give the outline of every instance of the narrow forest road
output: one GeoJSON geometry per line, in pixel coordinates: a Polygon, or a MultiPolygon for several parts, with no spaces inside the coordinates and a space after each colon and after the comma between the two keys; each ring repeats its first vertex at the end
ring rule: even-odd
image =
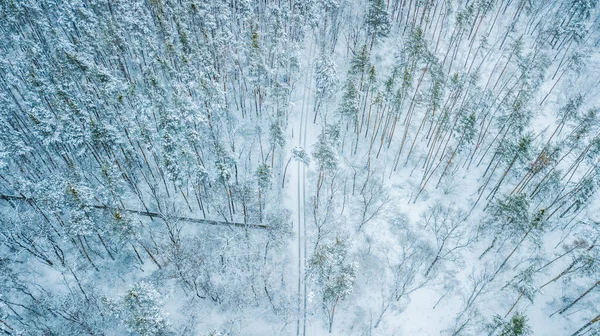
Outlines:
{"type": "MultiPolygon", "coordinates": [[[[297,236],[297,284],[298,312],[296,335],[301,335],[305,336],[307,332],[307,295],[306,272],[308,254],[307,253],[307,244],[306,203],[306,164],[297,160],[297,168],[295,172],[295,177],[297,182],[296,199],[296,223],[295,228],[297,236]]],[[[301,91],[300,95],[301,102],[300,107],[299,116],[293,128],[299,130],[296,145],[308,152],[307,143],[307,129],[312,125],[308,125],[308,117],[310,109],[312,79],[313,59],[312,61],[313,42],[311,41],[307,59],[307,63],[303,72],[304,78],[300,79],[301,91]]]]}
{"type": "MultiPolygon", "coordinates": [[[[302,232],[303,227],[302,223],[304,218],[304,204],[302,196],[304,189],[304,166],[302,162],[297,161],[297,168],[296,172],[297,188],[296,202],[297,204],[296,211],[297,215],[296,222],[297,246],[297,276],[297,310],[298,308],[297,327],[296,334],[297,336],[301,334],[301,330],[304,331],[302,324],[305,326],[305,319],[303,319],[303,308],[301,303],[303,295],[303,290],[302,285],[303,281],[303,268],[304,264],[302,261],[303,257],[302,244],[302,232]]],[[[297,145],[301,147],[303,143],[304,119],[304,96],[301,111],[300,110],[298,141],[297,145]]]]}
{"type": "MultiPolygon", "coordinates": [[[[297,335],[305,335],[306,331],[306,284],[305,280],[306,252],[306,243],[305,234],[306,228],[304,200],[305,192],[305,164],[299,161],[297,163],[297,216],[296,227],[297,231],[298,271],[298,312],[297,335]]],[[[304,106],[302,106],[300,118],[300,124],[298,142],[298,146],[303,147],[305,144],[305,117],[304,106]]]]}

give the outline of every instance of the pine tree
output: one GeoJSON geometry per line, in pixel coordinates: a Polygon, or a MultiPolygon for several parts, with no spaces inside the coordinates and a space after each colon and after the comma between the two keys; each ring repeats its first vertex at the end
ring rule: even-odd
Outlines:
{"type": "Polygon", "coordinates": [[[159,294],[150,283],[141,282],[134,285],[130,288],[117,307],[118,317],[126,324],[129,329],[138,333],[144,336],[153,336],[166,335],[170,334],[168,323],[161,309],[162,300],[159,294]]]}
{"type": "Polygon", "coordinates": [[[348,252],[347,240],[344,238],[336,237],[334,241],[328,244],[323,244],[318,247],[311,258],[309,264],[310,274],[318,285],[321,297],[320,302],[325,312],[327,319],[329,332],[332,333],[333,324],[336,310],[344,299],[352,293],[354,286],[356,277],[357,265],[351,261],[348,252]]]}

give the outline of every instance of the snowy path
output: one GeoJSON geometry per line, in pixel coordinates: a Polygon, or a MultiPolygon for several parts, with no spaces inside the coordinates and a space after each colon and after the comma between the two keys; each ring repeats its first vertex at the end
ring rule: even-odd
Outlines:
{"type": "MultiPolygon", "coordinates": [[[[292,169],[290,176],[290,180],[296,179],[296,191],[291,190],[291,195],[295,195],[296,199],[294,203],[296,212],[294,229],[297,236],[296,242],[297,264],[297,280],[298,314],[296,330],[296,335],[306,335],[307,331],[307,285],[305,279],[306,275],[307,251],[307,237],[306,210],[305,206],[306,202],[306,164],[296,161],[296,169],[292,169]]],[[[306,65],[303,72],[303,76],[300,80],[300,89],[298,93],[298,98],[302,103],[294,105],[301,110],[297,111],[297,117],[292,128],[298,130],[297,136],[297,140],[293,145],[303,148],[308,152],[307,143],[310,147],[311,140],[307,142],[307,130],[313,125],[308,125],[308,116],[310,112],[312,73],[313,64],[312,59],[313,44],[311,41],[306,65]]]]}
{"type": "MultiPolygon", "coordinates": [[[[306,283],[303,278],[305,277],[306,255],[306,243],[305,234],[306,230],[305,207],[304,208],[305,203],[304,199],[305,195],[305,166],[302,162],[297,162],[297,233],[298,255],[298,307],[299,311],[297,335],[300,335],[300,330],[302,330],[302,334],[305,335],[306,325],[306,283]],[[300,325],[300,320],[302,320],[302,329],[300,325]]],[[[304,148],[306,137],[305,116],[308,114],[304,112],[304,107],[303,105],[300,121],[300,131],[298,139],[298,145],[304,148]]]]}

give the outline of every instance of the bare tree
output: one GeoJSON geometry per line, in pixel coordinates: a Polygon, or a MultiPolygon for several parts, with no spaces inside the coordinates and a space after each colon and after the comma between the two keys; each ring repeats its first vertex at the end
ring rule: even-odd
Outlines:
{"type": "Polygon", "coordinates": [[[360,198],[360,222],[358,228],[360,230],[369,222],[378,216],[389,202],[391,200],[383,186],[382,181],[382,177],[377,177],[372,173],[369,172],[363,186],[361,187],[359,196],[360,198]]]}
{"type": "Polygon", "coordinates": [[[433,242],[432,246],[434,250],[432,256],[433,258],[426,269],[424,274],[427,278],[429,274],[440,261],[447,261],[456,262],[460,257],[460,250],[469,246],[475,239],[466,226],[465,213],[461,210],[455,210],[451,205],[447,207],[438,202],[433,205],[423,214],[422,219],[421,226],[432,234],[433,238],[433,242]]]}

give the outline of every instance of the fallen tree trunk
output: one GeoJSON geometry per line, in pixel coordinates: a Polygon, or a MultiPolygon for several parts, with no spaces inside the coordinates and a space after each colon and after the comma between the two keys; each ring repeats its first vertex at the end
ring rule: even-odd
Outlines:
{"type": "MultiPolygon", "coordinates": [[[[208,225],[215,225],[232,226],[249,228],[260,229],[269,229],[268,225],[260,224],[246,224],[238,222],[222,221],[189,217],[181,216],[166,216],[158,212],[146,211],[132,209],[111,207],[104,205],[90,205],[90,207],[101,210],[119,211],[153,218],[160,218],[164,220],[170,219],[175,220],[193,223],[196,223],[208,225]]],[[[0,200],[11,201],[18,201],[30,203],[36,203],[33,199],[28,198],[24,196],[6,195],[0,194],[0,200]]]]}

